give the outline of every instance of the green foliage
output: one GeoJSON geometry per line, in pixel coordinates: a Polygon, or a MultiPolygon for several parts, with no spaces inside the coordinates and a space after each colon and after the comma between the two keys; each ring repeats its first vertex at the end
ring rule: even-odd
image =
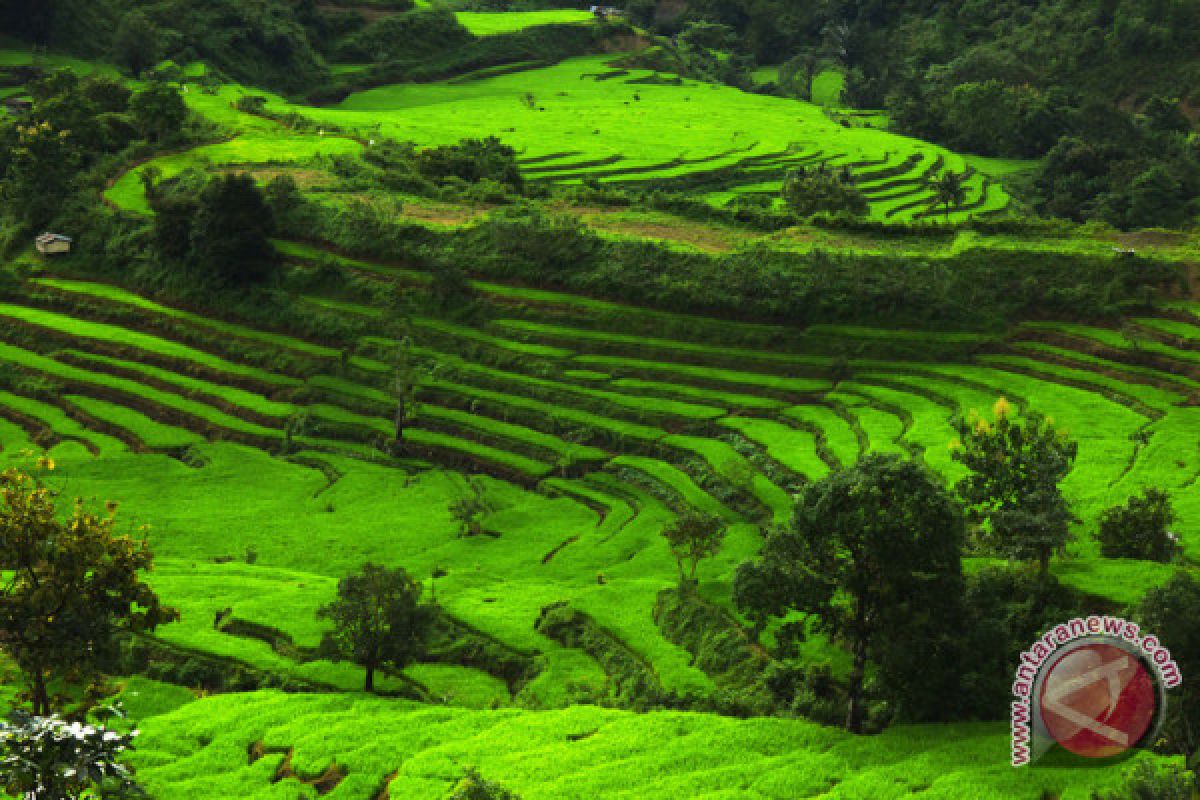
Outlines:
{"type": "Polygon", "coordinates": [[[1129,772],[1126,785],[1119,789],[1107,791],[1093,791],[1091,795],[1092,800],[1194,800],[1200,793],[1200,782],[1196,775],[1177,766],[1161,766],[1149,763],[1141,763],[1129,772]]]}
{"type": "Polygon", "coordinates": [[[719,554],[726,532],[726,528],[720,517],[687,509],[678,514],[662,531],[679,568],[680,580],[696,581],[698,565],[701,561],[719,554]]]}
{"type": "Polygon", "coordinates": [[[161,52],[159,40],[160,32],[142,11],[135,9],[124,14],[115,33],[112,46],[114,61],[129,70],[134,77],[140,76],[144,70],[158,63],[161,59],[161,52]]]}
{"type": "Polygon", "coordinates": [[[1177,518],[1171,506],[1169,494],[1160,489],[1148,486],[1141,495],[1130,497],[1124,506],[1114,506],[1104,511],[1100,518],[1096,537],[1100,543],[1101,553],[1109,558],[1134,558],[1165,562],[1172,560],[1181,549],[1179,541],[1168,529],[1177,518]]]}
{"type": "Polygon", "coordinates": [[[403,568],[386,568],[367,563],[358,574],[347,576],[338,583],[338,599],[318,610],[318,618],[329,619],[335,628],[323,640],[322,649],[365,667],[364,691],[373,692],[375,671],[386,666],[400,671],[423,653],[436,613],[435,607],[421,603],[422,585],[410,577],[403,568]]]}
{"type": "Polygon", "coordinates": [[[274,233],[274,217],[265,197],[252,178],[244,173],[226,173],[215,177],[197,189],[198,176],[185,174],[176,179],[167,187],[157,187],[151,200],[157,212],[155,223],[155,239],[160,255],[168,261],[184,265],[198,275],[201,283],[223,287],[244,287],[264,282],[272,276],[277,258],[269,237],[274,233]]]}
{"type": "Polygon", "coordinates": [[[455,787],[449,796],[447,800],[519,800],[519,796],[507,789],[499,783],[485,779],[476,768],[467,768],[463,777],[455,787]]]}
{"type": "Polygon", "coordinates": [[[445,183],[448,179],[455,178],[472,184],[487,180],[506,185],[518,193],[524,185],[517,163],[515,151],[493,135],[483,139],[466,139],[454,145],[446,145],[417,151],[413,158],[417,172],[436,183],[445,183]]]}
{"type": "Polygon", "coordinates": [[[1184,135],[1173,131],[1159,132],[1135,127],[1118,119],[1114,124],[1105,124],[1105,119],[1094,119],[1080,134],[1063,138],[1050,150],[1036,177],[1037,207],[1041,213],[1077,220],[1100,219],[1122,228],[1183,226],[1200,210],[1196,196],[1200,193],[1200,157],[1184,135]]]}
{"type": "Polygon", "coordinates": [[[54,216],[63,200],[73,187],[81,156],[68,131],[53,128],[48,122],[26,124],[17,124],[8,138],[11,144],[5,157],[6,165],[3,182],[0,186],[0,197],[9,213],[14,215],[21,224],[31,228],[44,225],[54,216]]]}
{"type": "Polygon", "coordinates": [[[349,37],[339,46],[338,57],[342,60],[356,62],[382,62],[421,59],[451,51],[472,41],[474,37],[460,24],[452,12],[445,10],[422,10],[382,17],[349,37]]]}
{"type": "Polygon", "coordinates": [[[1172,691],[1162,735],[1170,752],[1191,756],[1200,750],[1200,731],[1196,730],[1195,722],[1200,716],[1200,689],[1195,681],[1189,681],[1187,676],[1200,674],[1200,632],[1195,623],[1200,617],[1200,581],[1186,571],[1178,571],[1166,584],[1148,591],[1133,612],[1133,618],[1140,622],[1143,632],[1157,636],[1162,645],[1168,648],[1183,678],[1182,686],[1172,691]]]}
{"type": "Polygon", "coordinates": [[[134,781],[132,770],[123,762],[123,754],[132,749],[136,733],[128,734],[76,722],[69,723],[57,717],[37,717],[18,711],[13,714],[8,723],[0,723],[0,784],[7,793],[31,800],[69,800],[95,796],[92,790],[107,798],[124,798],[145,796],[134,781]]]}
{"type": "Polygon", "coordinates": [[[835,472],[803,489],[791,527],[769,533],[759,558],[738,568],[734,586],[735,601],[742,610],[758,615],[778,617],[793,611],[814,615],[820,630],[846,641],[853,654],[846,720],[846,729],[860,733],[864,723],[863,689],[868,661],[875,663],[886,677],[882,682],[903,716],[918,718],[939,713],[938,704],[944,697],[946,675],[915,655],[936,647],[939,624],[949,630],[948,610],[962,593],[961,554],[963,531],[962,513],[938,481],[922,467],[894,456],[871,454],[851,469],[835,472]]]}
{"type": "Polygon", "coordinates": [[[957,647],[939,656],[953,661],[961,672],[961,688],[947,704],[958,706],[955,716],[961,718],[1000,719],[1010,710],[1013,670],[1020,654],[1045,631],[1083,612],[1086,606],[1052,576],[1042,576],[1026,568],[987,567],[968,576],[962,605],[965,623],[956,639],[957,647]]]}
{"type": "Polygon", "coordinates": [[[153,142],[162,142],[178,137],[188,113],[179,90],[164,83],[153,82],[145,89],[135,94],[129,104],[129,111],[140,135],[147,140],[153,142]]]}
{"type": "Polygon", "coordinates": [[[0,475],[0,568],[8,577],[0,592],[0,646],[22,669],[30,686],[33,711],[37,716],[50,714],[52,700],[46,687],[52,678],[78,680],[90,676],[102,660],[112,655],[118,631],[147,631],[178,618],[178,611],[162,605],[154,591],[142,580],[141,573],[152,568],[153,558],[145,543],[116,533],[115,504],[109,503],[106,516],[98,516],[78,501],[66,522],[58,520],[54,495],[34,477],[11,468],[0,475]]]}
{"type": "Polygon", "coordinates": [[[965,182],[967,178],[967,174],[948,171],[930,181],[930,188],[934,191],[935,205],[941,205],[947,218],[954,209],[964,203],[966,198],[966,189],[965,182]]]}
{"type": "Polygon", "coordinates": [[[971,471],[955,488],[967,505],[972,520],[989,524],[982,537],[985,543],[1006,557],[1037,561],[1043,574],[1047,574],[1050,557],[1068,542],[1070,513],[1059,486],[1074,462],[1079,447],[1042,414],[1030,409],[1019,420],[1003,397],[994,408],[994,423],[975,415],[956,421],[959,438],[952,457],[971,471]]]}
{"type": "Polygon", "coordinates": [[[853,215],[863,215],[869,210],[866,198],[854,185],[848,170],[831,169],[822,164],[816,167],[795,169],[789,172],[783,184],[782,195],[788,206],[799,215],[808,216],[820,212],[847,212],[853,215]]]}

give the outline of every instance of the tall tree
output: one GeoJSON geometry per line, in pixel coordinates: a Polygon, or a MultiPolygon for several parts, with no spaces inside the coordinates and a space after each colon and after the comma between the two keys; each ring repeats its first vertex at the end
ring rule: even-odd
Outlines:
{"type": "Polygon", "coordinates": [[[161,52],[159,42],[159,31],[141,10],[135,9],[126,13],[122,18],[113,39],[113,57],[116,62],[129,70],[135,78],[140,76],[142,72],[157,63],[161,52]]]}
{"type": "Polygon", "coordinates": [[[1002,398],[994,405],[992,422],[974,414],[955,423],[960,439],[953,446],[952,456],[971,471],[957,483],[956,489],[967,505],[969,520],[988,526],[981,530],[985,539],[1003,556],[1023,560],[1036,560],[1043,576],[1048,574],[1050,556],[1062,548],[1069,539],[1070,510],[1059,486],[1071,468],[1077,453],[1077,445],[1048,418],[1035,410],[1027,410],[1019,419],[1006,399],[1002,398]]]}
{"type": "MultiPolygon", "coordinates": [[[[962,595],[961,553],[964,529],[961,511],[940,482],[921,465],[892,456],[870,454],[851,469],[836,472],[804,488],[790,526],[769,534],[757,560],[740,565],[735,580],[735,600],[740,609],[758,616],[782,617],[793,611],[814,616],[819,629],[846,642],[852,654],[845,728],[861,733],[865,721],[864,684],[868,662],[889,663],[898,651],[922,648],[922,634],[943,608],[951,608],[962,595]]],[[[900,696],[916,688],[897,684],[886,688],[900,696]]],[[[926,676],[906,670],[910,681],[922,681],[926,676]]]]}
{"type": "Polygon", "coordinates": [[[46,121],[27,125],[16,125],[14,145],[6,157],[7,167],[0,186],[0,200],[17,217],[21,224],[35,228],[45,225],[52,219],[74,186],[81,153],[69,131],[55,128],[46,121]]]}
{"type": "Polygon", "coordinates": [[[65,522],[58,517],[54,494],[31,475],[10,469],[0,474],[0,647],[18,664],[29,683],[34,715],[44,716],[51,712],[50,679],[80,679],[88,676],[111,651],[119,632],[143,632],[178,618],[178,612],[164,605],[140,575],[152,568],[152,556],[144,541],[116,534],[116,504],[108,503],[106,516],[95,515],[78,500],[65,522]]]}
{"type": "Polygon", "coordinates": [[[358,574],[345,577],[339,582],[337,600],[319,609],[317,617],[330,620],[334,627],[325,637],[322,649],[352,661],[365,669],[364,691],[373,692],[375,671],[386,666],[401,670],[423,652],[436,614],[436,607],[420,602],[422,587],[401,568],[391,569],[367,563],[358,574]]]}
{"type": "Polygon", "coordinates": [[[190,228],[191,257],[199,268],[226,286],[239,287],[263,282],[271,275],[276,263],[276,253],[269,239],[274,231],[273,216],[262,192],[248,174],[239,173],[221,175],[211,180],[199,195],[197,209],[190,228]]]}
{"type": "Polygon", "coordinates": [[[416,418],[419,407],[417,398],[423,370],[415,355],[413,342],[410,337],[405,336],[397,342],[393,382],[393,394],[396,405],[393,416],[394,432],[392,447],[393,454],[399,456],[405,452],[404,432],[416,418]]]}

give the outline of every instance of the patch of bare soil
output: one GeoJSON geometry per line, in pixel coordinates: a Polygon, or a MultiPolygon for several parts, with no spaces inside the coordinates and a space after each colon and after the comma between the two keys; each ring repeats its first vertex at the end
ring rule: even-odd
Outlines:
{"type": "Polygon", "coordinates": [[[487,207],[459,206],[444,204],[435,204],[427,205],[406,203],[403,207],[403,216],[425,222],[448,226],[457,226],[472,222],[486,214],[491,209],[487,207]]]}
{"type": "Polygon", "coordinates": [[[588,226],[596,230],[641,238],[665,240],[688,245],[709,253],[724,253],[732,250],[745,238],[756,235],[719,227],[710,226],[681,218],[636,220],[620,214],[627,209],[608,207],[581,206],[562,206],[558,210],[578,217],[588,226]]]}
{"type": "Polygon", "coordinates": [[[300,189],[307,190],[326,188],[336,185],[336,177],[322,170],[306,169],[260,168],[249,172],[259,184],[265,184],[278,177],[285,175],[290,175],[300,189]]]}
{"type": "Polygon", "coordinates": [[[1187,241],[1188,235],[1183,232],[1150,230],[1120,233],[1116,235],[1116,240],[1121,246],[1130,248],[1154,246],[1167,246],[1181,244],[1187,241]]]}

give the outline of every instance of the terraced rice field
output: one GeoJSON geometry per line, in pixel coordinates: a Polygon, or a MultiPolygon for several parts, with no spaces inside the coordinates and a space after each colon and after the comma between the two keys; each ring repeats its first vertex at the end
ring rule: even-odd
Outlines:
{"type": "Polygon", "coordinates": [[[601,797],[671,800],[682,797],[732,797],[768,800],[803,798],[907,798],[915,794],[940,800],[970,796],[982,800],[1052,794],[1068,800],[1085,800],[1093,789],[1113,787],[1117,773],[1049,765],[1019,772],[1004,764],[1009,744],[999,726],[975,725],[894,728],[877,737],[855,737],[798,720],[768,719],[744,720],[664,711],[643,715],[589,706],[548,712],[437,709],[367,697],[289,696],[273,691],[196,700],[176,689],[139,679],[124,694],[129,706],[150,715],[135,761],[150,791],[168,791],[181,800],[226,796],[254,798],[309,796],[321,777],[338,776],[330,797],[377,797],[384,786],[392,800],[447,797],[463,766],[473,766],[530,800],[601,797]],[[274,784],[270,780],[286,759],[294,773],[274,784]]]}
{"type": "MultiPolygon", "coordinates": [[[[1167,483],[1182,490],[1199,472],[1191,402],[1200,383],[1200,340],[1188,339],[1189,324],[1177,318],[1144,318],[1147,340],[1132,350],[1116,331],[1039,323],[1021,328],[1011,354],[993,354],[960,364],[860,360],[835,384],[831,359],[820,351],[779,351],[631,334],[594,325],[584,308],[564,311],[550,301],[480,323],[416,319],[417,356],[436,367],[422,387],[419,413],[405,435],[411,455],[501,477],[536,491],[548,478],[568,478],[606,496],[591,480],[596,475],[614,476],[674,507],[692,505],[751,522],[786,516],[789,490],[871,450],[916,454],[950,482],[962,474],[948,454],[954,415],[987,408],[1001,395],[1022,407],[1034,401],[1081,440],[1080,462],[1067,484],[1073,501],[1090,515],[1172,470],[1183,470],[1167,483]]],[[[0,343],[0,360],[22,373],[67,390],[61,397],[3,395],[5,416],[44,441],[76,441],[96,455],[124,449],[172,454],[206,439],[236,441],[275,454],[307,450],[388,461],[383,445],[393,434],[389,340],[365,334],[344,360],[338,348],[170,307],[114,286],[60,278],[31,280],[24,300],[0,305],[10,342],[0,343]]],[[[335,298],[310,297],[327,312],[370,319],[371,306],[335,298]]],[[[971,348],[977,336],[937,333],[929,339],[971,348]]],[[[840,332],[816,330],[810,342],[823,342],[840,332]]],[[[1094,556],[1088,537],[1079,537],[1078,552],[1094,556]]]]}
{"type": "MultiPolygon", "coordinates": [[[[598,782],[639,797],[674,796],[680,774],[658,780],[599,771],[525,770],[481,753],[479,743],[494,735],[535,737],[561,724],[604,747],[609,731],[636,724],[618,712],[579,709],[534,716],[466,709],[514,706],[555,709],[601,697],[614,678],[589,653],[543,636],[535,627],[544,607],[562,602],[586,614],[652,668],[663,690],[703,697],[716,689],[715,680],[655,624],[655,599],[678,572],[659,533],[685,507],[716,514],[731,525],[723,552],[700,569],[702,595],[727,609],[735,566],[756,551],[763,526],[787,521],[793,491],[870,450],[910,453],[950,482],[962,474],[949,455],[953,419],[974,409],[987,411],[999,396],[1050,414],[1081,443],[1077,465],[1064,486],[1081,521],[1068,557],[1052,567],[1068,583],[1123,604],[1169,574],[1169,567],[1102,559],[1089,535],[1099,511],[1152,484],[1172,492],[1188,554],[1197,555],[1200,412],[1200,320],[1177,308],[1139,319],[1135,347],[1117,330],[1037,323],[1019,327],[1006,346],[968,332],[895,331],[908,344],[927,341],[944,361],[899,361],[861,357],[837,368],[829,346],[849,337],[868,349],[887,335],[873,329],[822,326],[769,349],[746,344],[779,332],[721,322],[729,341],[630,332],[654,329],[662,315],[550,292],[525,292],[518,307],[504,300],[513,289],[495,286],[489,311],[471,319],[416,318],[414,355],[431,369],[419,388],[419,409],[393,454],[392,353],[397,345],[376,331],[382,311],[356,296],[308,295],[298,301],[359,324],[356,341],[320,342],[176,307],[119,287],[65,276],[37,276],[0,308],[0,447],[11,463],[25,463],[33,446],[49,449],[56,475],[74,494],[121,498],[125,516],[151,526],[156,585],[185,618],[161,631],[162,640],[328,691],[352,691],[362,680],[357,668],[320,659],[298,659],[270,644],[212,629],[215,610],[231,607],[239,618],[280,630],[300,647],[313,647],[321,636],[313,610],[329,598],[337,579],[365,561],[404,565],[420,577],[438,570],[437,595],[447,612],[521,657],[538,654],[536,674],[520,685],[482,668],[419,663],[401,675],[386,676],[384,689],[440,699],[457,708],[398,710],[394,702],[342,696],[299,700],[276,721],[272,695],[208,700],[153,711],[148,721],[141,773],[152,788],[172,782],[184,770],[194,777],[181,798],[220,795],[227,779],[244,786],[295,788],[328,768],[333,758],[348,770],[337,796],[370,798],[395,769],[391,797],[418,796],[459,773],[392,761],[347,731],[334,754],[301,736],[291,720],[303,718],[307,702],[328,723],[391,702],[395,719],[434,725],[430,713],[463,736],[441,734],[435,749],[413,749],[413,757],[481,763],[529,797],[583,796],[598,782]],[[481,535],[471,535],[456,509],[464,498],[477,500],[481,535]],[[269,780],[288,746],[296,776],[272,785],[269,780]],[[231,713],[246,721],[202,734],[203,720],[231,713]],[[246,748],[260,740],[283,751],[246,764],[246,748]]],[[[662,714],[635,723],[690,731],[679,736],[698,744],[731,735],[817,742],[843,756],[740,754],[711,770],[749,796],[797,797],[797,791],[858,797],[868,784],[881,796],[898,796],[913,788],[891,786],[887,775],[918,780],[906,736],[932,747],[922,728],[868,744],[791,720],[754,722],[662,714]],[[843,757],[874,766],[839,776],[843,757]],[[802,791],[797,773],[822,776],[802,791]]],[[[965,780],[1005,797],[1009,772],[971,771],[969,747],[948,749],[925,793],[953,797],[965,780]]],[[[1003,732],[994,725],[978,732],[979,756],[1003,746],[1003,732]]],[[[846,667],[835,648],[813,647],[810,655],[840,671],[846,667]]],[[[1037,779],[1069,791],[1071,776],[1049,769],[1037,779]]],[[[645,770],[659,769],[666,752],[646,751],[645,770]]],[[[391,754],[415,746],[388,738],[391,754]]],[[[144,683],[150,696],[172,690],[144,683]]]]}
{"type": "MultiPolygon", "coordinates": [[[[573,185],[588,182],[618,186],[688,190],[720,205],[741,194],[777,197],[787,170],[821,164],[848,170],[869,201],[871,217],[887,222],[938,218],[956,221],[1005,209],[1009,200],[1000,182],[957,154],[925,142],[869,128],[842,126],[817,105],[622,67],[617,56],[576,57],[552,66],[530,64],[524,69],[489,77],[389,86],[361,92],[328,109],[297,106],[258,90],[226,85],[215,96],[191,91],[187,101],[197,111],[232,130],[231,140],[151,161],[167,178],[191,167],[240,166],[249,168],[357,151],[370,139],[391,138],[426,145],[444,144],[492,132],[520,151],[524,174],[534,183],[573,185]],[[299,113],[330,128],[329,133],[279,135],[273,122],[234,111],[231,104],[246,93],[265,95],[271,111],[299,113]],[[935,203],[927,181],[948,170],[967,174],[967,198],[947,216],[935,203]],[[488,119],[488,131],[480,131],[478,120],[488,119]]],[[[107,199],[123,208],[147,212],[138,168],[124,176],[107,192],[107,199]]],[[[472,25],[487,26],[493,14],[471,16],[472,25]]],[[[509,21],[520,14],[495,14],[509,21]]]]}

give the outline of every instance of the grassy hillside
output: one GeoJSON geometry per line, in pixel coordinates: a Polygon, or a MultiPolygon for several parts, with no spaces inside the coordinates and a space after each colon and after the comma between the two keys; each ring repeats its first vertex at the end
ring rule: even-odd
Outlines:
{"type": "MultiPolygon", "coordinates": [[[[867,128],[844,128],[814,105],[793,100],[752,95],[728,87],[662,78],[652,71],[620,68],[611,56],[579,57],[548,68],[532,64],[509,74],[384,87],[355,94],[334,108],[303,108],[269,96],[269,113],[297,113],[342,135],[282,133],[266,120],[232,112],[230,105],[250,89],[225,85],[214,96],[192,91],[187,98],[194,109],[233,129],[236,139],[152,162],[167,178],[190,166],[268,164],[355,151],[346,134],[365,142],[389,138],[427,145],[447,144],[479,133],[478,115],[493,121],[491,130],[519,151],[527,180],[548,186],[570,186],[593,181],[602,186],[688,190],[720,205],[741,194],[776,199],[786,170],[823,164],[848,170],[870,202],[870,217],[887,223],[927,219],[958,221],[1003,210],[1010,201],[993,168],[926,143],[867,128]],[[927,181],[948,170],[968,175],[964,200],[948,217],[937,208],[927,181]]],[[[109,193],[109,198],[126,209],[145,210],[136,173],[129,173],[109,193]]]]}
{"type": "MultiPolygon", "coordinates": [[[[17,254],[0,296],[0,462],[32,470],[48,454],[55,468],[38,472],[65,496],[119,500],[122,520],[147,526],[157,565],[147,580],[183,617],[128,647],[129,675],[109,679],[145,733],[133,761],[153,798],[319,796],[355,800],[444,797],[469,765],[527,797],[1083,797],[1118,780],[1126,762],[1085,770],[1056,758],[1019,774],[1008,768],[1006,730],[996,723],[896,727],[866,738],[790,716],[750,718],[728,664],[715,663],[664,617],[681,572],[661,533],[680,513],[699,510],[729,525],[722,552],[702,565],[694,605],[736,655],[736,668],[761,674],[780,635],[776,622],[756,641],[731,600],[735,569],[758,552],[766,529],[787,523],[801,488],[876,451],[911,456],[949,486],[964,474],[951,452],[956,420],[1006,399],[1018,412],[1043,411],[1080,445],[1064,487],[1076,536],[1050,569],[1069,588],[1106,610],[1128,606],[1173,575],[1176,565],[1102,557],[1093,535],[1102,511],[1152,485],[1170,494],[1188,569],[1200,555],[1200,311],[1177,264],[1197,257],[1194,236],[986,223],[1011,202],[1001,176],[1022,164],[981,160],[875,129],[844,125],[818,105],[632,68],[613,54],[360,91],[331,106],[303,106],[249,86],[184,84],[205,142],[173,151],[144,142],[99,164],[63,219],[86,228],[70,258],[17,254]],[[277,234],[278,267],[269,286],[197,289],[202,277],[151,255],[162,237],[143,178],[156,171],[161,187],[244,170],[263,186],[290,177],[297,197],[393,258],[349,257],[318,224],[277,234]],[[432,648],[407,669],[381,677],[382,698],[359,693],[364,670],[317,651],[327,626],[315,613],[364,562],[403,566],[433,591],[460,641],[432,648]],[[679,297],[722,267],[747,306],[722,318],[663,308],[649,283],[614,300],[620,281],[597,271],[577,290],[502,249],[468,250],[504,238],[549,251],[555,270],[580,270],[575,222],[520,226],[543,218],[575,220],[595,233],[594,264],[619,251],[650,271],[683,275],[679,297]],[[731,197],[757,195],[773,203],[787,168],[819,164],[845,169],[870,202],[869,217],[842,228],[788,218],[777,228],[718,212],[731,197]],[[491,134],[517,148],[526,194],[481,182],[419,183],[409,160],[387,161],[389,140],[430,147],[491,134]],[[980,278],[1041,303],[1037,320],[957,308],[951,287],[980,278]],[[412,418],[394,450],[397,361],[418,363],[412,418]],[[965,198],[945,215],[935,209],[929,180],[948,171],[968,173],[965,198]],[[782,296],[819,298],[765,322],[749,306],[759,284],[782,296]],[[805,296],[802,291],[858,259],[860,285],[805,296]],[[652,196],[605,207],[606,191],[637,188],[684,191],[652,196]],[[926,326],[881,321],[908,303],[929,309],[926,326]],[[1170,284],[1173,302],[1150,302],[1149,287],[1170,284]],[[1142,248],[1151,258],[1114,257],[1113,247],[1142,248]],[[812,257],[792,272],[775,266],[796,254],[812,257]],[[938,283],[959,266],[978,271],[938,283]]],[[[797,662],[841,680],[851,669],[847,649],[814,628],[798,646],[797,662]]],[[[578,18],[555,11],[458,17],[481,36],[578,18]]],[[[837,75],[822,80],[822,100],[836,105],[837,75]]],[[[978,552],[964,566],[973,573],[998,561],[978,552]]],[[[30,54],[8,50],[0,61],[22,65],[30,54]]]]}
{"type": "MultiPolygon", "coordinates": [[[[960,726],[940,731],[900,728],[879,736],[858,739],[796,720],[736,720],[675,713],[637,714],[582,706],[557,712],[471,711],[425,708],[359,697],[289,697],[275,693],[196,700],[148,721],[137,761],[151,791],[171,790],[179,798],[199,798],[235,792],[239,797],[316,796],[313,785],[336,785],[327,797],[367,798],[384,786],[392,799],[444,797],[467,765],[529,798],[757,798],[858,797],[1002,798],[1050,793],[1068,800],[1082,800],[1111,782],[1094,772],[1047,766],[1018,773],[1003,763],[1008,750],[1003,731],[993,726],[960,726]],[[270,782],[285,761],[292,768],[281,782],[270,782]],[[266,753],[247,765],[247,751],[266,753]]],[[[140,682],[126,691],[153,694],[160,689],[140,682]]],[[[164,707],[180,701],[163,697],[164,707]]]]}

